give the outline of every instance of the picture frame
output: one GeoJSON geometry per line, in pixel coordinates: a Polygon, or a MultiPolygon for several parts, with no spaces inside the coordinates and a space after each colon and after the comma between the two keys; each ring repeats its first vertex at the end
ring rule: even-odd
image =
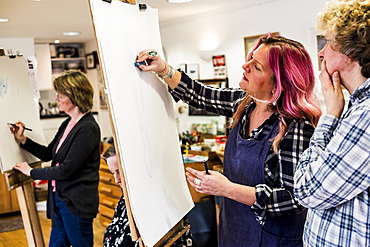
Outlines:
{"type": "Polygon", "coordinates": [[[93,53],[90,53],[85,55],[86,61],[86,68],[89,69],[94,69],[96,68],[96,64],[95,57],[93,53]]]}
{"type": "Polygon", "coordinates": [[[99,101],[100,109],[108,109],[108,101],[106,93],[104,84],[102,79],[102,75],[100,67],[97,67],[97,79],[99,91],[99,101]]]}
{"type": "Polygon", "coordinates": [[[107,98],[105,92],[106,91],[102,88],[100,89],[99,90],[99,97],[100,105],[100,109],[108,109],[107,98]]]}
{"type": "MultiPolygon", "coordinates": [[[[245,56],[247,56],[247,55],[250,50],[254,45],[256,40],[261,36],[265,34],[259,34],[261,35],[257,35],[244,37],[244,42],[245,56]]],[[[271,34],[275,35],[279,35],[279,32],[272,32],[271,34]]],[[[267,34],[269,33],[264,33],[267,34]]]]}
{"type": "Polygon", "coordinates": [[[187,72],[190,77],[194,79],[199,79],[199,64],[188,64],[187,67],[187,72]]]}

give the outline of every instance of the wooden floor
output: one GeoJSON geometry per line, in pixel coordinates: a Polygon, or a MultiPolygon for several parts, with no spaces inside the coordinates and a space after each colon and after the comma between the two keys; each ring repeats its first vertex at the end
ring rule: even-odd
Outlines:
{"type": "MultiPolygon", "coordinates": [[[[18,230],[9,232],[0,233],[0,247],[26,247],[28,246],[25,229],[18,230]]],[[[46,212],[44,211],[39,212],[39,216],[43,234],[45,245],[45,247],[48,246],[51,227],[51,221],[46,218],[46,212]]],[[[94,247],[100,247],[104,244],[102,244],[105,228],[105,227],[100,224],[99,220],[99,216],[94,219],[94,247]]],[[[16,217],[15,215],[10,217],[16,217]]]]}

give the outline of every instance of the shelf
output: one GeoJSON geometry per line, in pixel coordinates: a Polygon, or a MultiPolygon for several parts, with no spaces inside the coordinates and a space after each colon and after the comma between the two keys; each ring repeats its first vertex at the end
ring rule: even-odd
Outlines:
{"type": "Polygon", "coordinates": [[[76,69],[81,71],[86,72],[86,62],[84,48],[84,43],[60,43],[58,44],[50,44],[51,61],[52,69],[52,77],[54,78],[60,75],[63,71],[71,69],[76,69]]]}
{"type": "Polygon", "coordinates": [[[70,58],[51,58],[51,61],[54,62],[65,62],[79,60],[83,61],[86,59],[83,57],[72,57],[70,58]]]}
{"type": "Polygon", "coordinates": [[[52,60],[55,59],[65,59],[76,58],[80,58],[85,56],[84,48],[84,44],[82,43],[61,43],[57,44],[50,44],[50,52],[52,60]]]}
{"type": "Polygon", "coordinates": [[[227,78],[223,78],[207,79],[199,79],[198,81],[204,84],[210,85],[218,87],[229,87],[228,82],[228,78],[226,77],[227,78]]]}

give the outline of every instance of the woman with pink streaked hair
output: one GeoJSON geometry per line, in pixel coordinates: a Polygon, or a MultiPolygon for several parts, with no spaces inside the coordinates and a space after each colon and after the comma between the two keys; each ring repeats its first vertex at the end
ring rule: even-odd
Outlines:
{"type": "Polygon", "coordinates": [[[302,152],[307,148],[315,127],[321,115],[321,111],[313,91],[315,83],[313,67],[309,56],[303,45],[296,41],[279,36],[265,35],[259,38],[247,56],[246,61],[242,66],[244,71],[238,88],[216,88],[204,85],[192,79],[180,70],[175,70],[165,62],[152,49],[139,52],[137,62],[147,61],[138,67],[144,71],[153,71],[169,85],[171,93],[175,100],[182,100],[192,106],[231,118],[230,131],[226,145],[224,156],[224,173],[210,171],[209,175],[203,172],[188,168],[186,174],[188,181],[198,192],[222,197],[221,204],[219,238],[219,247],[239,246],[237,247],[276,246],[292,247],[302,246],[302,234],[307,212],[298,202],[293,193],[294,173],[302,152]]]}

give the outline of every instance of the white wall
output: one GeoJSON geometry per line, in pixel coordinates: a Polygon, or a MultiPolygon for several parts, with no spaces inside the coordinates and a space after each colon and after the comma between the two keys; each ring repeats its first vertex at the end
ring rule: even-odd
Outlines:
{"type": "Polygon", "coordinates": [[[283,36],[300,41],[311,53],[312,59],[316,61],[315,47],[312,43],[312,37],[314,26],[314,20],[317,14],[323,7],[326,1],[322,0],[281,0],[254,6],[250,6],[246,5],[235,10],[231,5],[230,9],[224,9],[223,12],[215,12],[202,16],[198,16],[190,18],[162,24],[161,29],[162,42],[167,54],[168,62],[177,67],[181,63],[200,63],[200,76],[202,79],[213,78],[213,70],[211,61],[207,62],[201,59],[199,55],[203,40],[211,36],[220,44],[213,55],[225,54],[230,82],[230,86],[238,87],[238,82],[242,75],[242,65],[244,61],[244,37],[257,35],[269,32],[278,32],[283,36]]]}
{"type": "Polygon", "coordinates": [[[0,38],[0,48],[4,48],[7,55],[7,50],[11,49],[14,54],[15,52],[19,51],[26,57],[34,56],[35,52],[34,42],[34,38],[0,38]]]}
{"type": "MultiPolygon", "coordinates": [[[[213,78],[213,67],[211,61],[206,62],[199,56],[203,41],[212,38],[219,44],[215,51],[210,55],[218,55],[225,54],[227,66],[230,87],[237,87],[242,75],[242,65],[245,59],[244,46],[244,37],[257,35],[272,32],[278,32],[283,36],[300,41],[308,50],[315,66],[317,63],[317,51],[315,40],[316,32],[314,28],[315,24],[315,18],[318,13],[324,6],[326,0],[279,0],[277,1],[260,1],[265,3],[252,6],[246,4],[237,6],[230,4],[230,8],[215,12],[202,16],[198,16],[161,24],[161,33],[163,46],[167,54],[167,60],[172,66],[176,67],[183,63],[191,64],[197,62],[200,66],[200,79],[206,79],[213,78]]],[[[185,118],[181,116],[180,129],[188,127],[193,120],[192,117],[187,118],[187,124],[185,118]]]]}
{"type": "MultiPolygon", "coordinates": [[[[101,109],[100,107],[99,94],[99,90],[101,86],[100,84],[99,86],[99,76],[100,70],[96,69],[88,69],[87,71],[87,75],[90,80],[94,86],[94,105],[93,110],[98,112],[98,120],[101,131],[101,135],[102,139],[105,137],[111,137],[112,135],[112,129],[111,127],[109,113],[107,109],[101,109]]],[[[85,43],[85,53],[87,54],[97,50],[96,40],[92,40],[90,41],[85,43]]]]}
{"type": "MultiPolygon", "coordinates": [[[[218,43],[218,48],[208,56],[224,54],[226,59],[230,87],[237,87],[242,74],[242,65],[244,61],[244,37],[257,35],[268,32],[278,32],[282,35],[299,41],[305,45],[312,57],[313,63],[317,64],[314,22],[316,15],[323,7],[327,0],[260,0],[258,5],[243,4],[236,7],[230,0],[230,7],[222,10],[175,21],[161,24],[161,34],[163,46],[166,52],[168,62],[175,67],[183,63],[189,64],[196,63],[200,65],[200,79],[206,79],[213,78],[213,69],[211,61],[205,61],[199,55],[204,41],[210,38],[218,43]]],[[[102,137],[111,136],[111,129],[108,111],[99,107],[97,76],[98,70],[88,70],[88,76],[95,86],[96,93],[94,110],[99,111],[99,121],[102,131],[102,137]]],[[[15,51],[19,50],[26,56],[34,55],[34,38],[0,38],[0,47],[15,51]]],[[[188,117],[187,112],[183,114],[178,114],[178,106],[176,106],[175,111],[179,120],[179,130],[189,130],[192,123],[208,123],[214,118],[206,117],[188,117]]],[[[86,53],[98,50],[94,39],[84,44],[86,53]]],[[[221,125],[222,119],[217,120],[221,125]]]]}

